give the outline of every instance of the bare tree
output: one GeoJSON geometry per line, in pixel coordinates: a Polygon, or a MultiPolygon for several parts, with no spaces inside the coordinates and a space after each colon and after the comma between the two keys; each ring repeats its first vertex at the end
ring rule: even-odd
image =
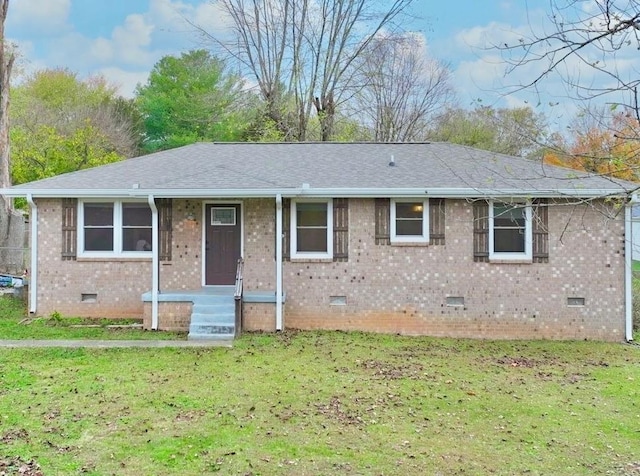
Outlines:
{"type": "Polygon", "coordinates": [[[362,116],[362,121],[371,128],[375,141],[386,142],[407,142],[426,139],[430,118],[453,100],[453,92],[450,82],[450,72],[447,65],[427,57],[423,43],[413,34],[392,36],[380,35],[371,42],[362,60],[360,71],[361,83],[363,87],[355,97],[355,106],[362,116]]]}
{"type": "Polygon", "coordinates": [[[396,23],[414,0],[220,0],[219,4],[230,17],[234,39],[227,41],[210,32],[200,31],[231,55],[255,80],[266,105],[266,114],[281,131],[285,139],[306,140],[309,121],[315,111],[320,124],[320,140],[331,140],[337,109],[356,86],[354,82],[356,61],[381,30],[396,30],[396,23]]]}
{"type": "Polygon", "coordinates": [[[638,90],[640,75],[635,62],[640,45],[640,2],[624,0],[551,0],[548,16],[551,26],[550,32],[539,32],[532,30],[529,35],[520,37],[511,42],[496,46],[502,53],[508,65],[507,73],[511,73],[518,69],[526,69],[530,79],[520,84],[517,88],[532,88],[539,91],[543,80],[552,75],[558,75],[563,81],[570,96],[575,99],[586,100],[598,99],[609,103],[612,109],[624,108],[625,112],[640,120],[638,90]]]}
{"type": "Polygon", "coordinates": [[[640,83],[640,69],[637,62],[637,54],[640,49],[640,2],[633,0],[550,0],[549,27],[541,32],[532,27],[529,34],[496,46],[507,63],[507,74],[524,71],[529,79],[516,86],[517,90],[528,89],[541,93],[548,77],[555,76],[560,78],[569,97],[581,104],[580,120],[589,117],[591,122],[601,126],[587,128],[588,134],[581,134],[580,129],[574,130],[575,141],[555,140],[545,157],[560,157],[561,164],[577,168],[587,168],[603,175],[638,180],[637,166],[640,114],[638,87],[640,83]],[[616,144],[607,152],[602,140],[616,144]]]}
{"type": "MultiPolygon", "coordinates": [[[[15,57],[13,52],[11,46],[6,44],[5,39],[4,26],[8,11],[9,4],[9,0],[1,0],[0,7],[0,115],[0,188],[6,188],[11,185],[9,161],[10,155],[9,132],[9,92],[11,72],[15,57]]],[[[11,209],[11,201],[0,195],[0,223],[6,223],[11,209]]],[[[6,225],[2,227],[3,233],[6,233],[6,225]]]]}
{"type": "MultiPolygon", "coordinates": [[[[9,0],[0,0],[0,7],[0,189],[11,186],[10,166],[9,114],[10,92],[10,78],[15,59],[15,53],[12,46],[7,44],[5,40],[5,22],[8,14],[9,0]]],[[[18,273],[24,268],[24,258],[22,249],[24,236],[24,221],[21,215],[14,211],[11,199],[0,195],[0,266],[4,272],[18,273]]]]}

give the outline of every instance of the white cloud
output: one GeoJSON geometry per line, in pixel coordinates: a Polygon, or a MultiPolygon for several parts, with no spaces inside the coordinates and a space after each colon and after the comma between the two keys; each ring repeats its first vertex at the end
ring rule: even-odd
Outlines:
{"type": "Polygon", "coordinates": [[[134,14],[127,16],[124,25],[116,27],[113,32],[112,37],[115,42],[122,45],[143,46],[148,46],[151,41],[151,34],[154,28],[153,26],[147,23],[144,16],[140,14],[134,14]]]}
{"type": "Polygon", "coordinates": [[[223,10],[218,3],[210,3],[206,2],[198,5],[194,13],[194,20],[200,27],[209,32],[223,32],[231,26],[231,20],[223,10]]]}
{"type": "MultiPolygon", "coordinates": [[[[188,20],[207,29],[222,27],[221,16],[218,5],[205,0],[195,5],[179,0],[150,0],[145,9],[132,12],[120,24],[116,25],[105,35],[92,37],[90,25],[96,19],[86,16],[77,20],[87,23],[74,25],[70,24],[71,0],[12,0],[10,12],[7,21],[7,31],[16,33],[18,47],[25,63],[24,69],[28,74],[38,69],[64,67],[78,73],[82,77],[101,72],[111,80],[122,85],[122,94],[131,97],[137,83],[146,81],[149,71],[160,58],[168,54],[176,54],[200,46],[197,35],[188,20]]],[[[139,5],[147,2],[134,2],[139,5]]]]}
{"type": "Polygon", "coordinates": [[[124,25],[116,27],[112,33],[112,47],[118,60],[126,64],[137,65],[147,65],[150,59],[151,51],[148,50],[151,43],[151,37],[154,27],[142,14],[133,14],[126,17],[124,25]]]}
{"type": "Polygon", "coordinates": [[[83,43],[91,45],[84,52],[77,52],[78,60],[78,69],[82,63],[93,72],[99,72],[116,84],[120,85],[120,92],[126,97],[132,97],[138,83],[144,84],[153,65],[164,56],[170,54],[177,55],[184,51],[202,46],[201,37],[192,25],[196,25],[209,32],[216,32],[226,27],[225,18],[217,2],[203,1],[195,5],[178,0],[150,0],[147,10],[128,15],[123,24],[115,27],[107,38],[88,39],[83,43]]]}
{"type": "Polygon", "coordinates": [[[108,63],[113,59],[114,55],[114,49],[111,41],[104,38],[99,38],[93,41],[89,49],[89,53],[92,58],[101,63],[108,63]]]}
{"type": "Polygon", "coordinates": [[[68,19],[71,6],[71,0],[14,0],[10,3],[9,12],[7,19],[7,27],[16,29],[27,28],[41,36],[45,36],[59,34],[70,30],[68,19]]]}
{"type": "Polygon", "coordinates": [[[134,95],[135,89],[137,85],[146,83],[148,75],[148,71],[128,71],[115,67],[109,67],[105,68],[102,68],[96,72],[109,79],[109,82],[117,86],[121,95],[127,98],[132,98],[134,95]]]}

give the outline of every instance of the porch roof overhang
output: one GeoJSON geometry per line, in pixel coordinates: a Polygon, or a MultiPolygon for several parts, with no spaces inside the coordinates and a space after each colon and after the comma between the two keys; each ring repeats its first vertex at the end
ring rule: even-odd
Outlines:
{"type": "MultiPolygon", "coordinates": [[[[578,188],[545,190],[541,189],[498,189],[488,188],[484,189],[468,188],[312,188],[304,185],[298,188],[256,189],[143,189],[139,188],[115,189],[48,189],[20,187],[0,189],[0,194],[9,197],[58,198],[138,198],[142,199],[152,196],[156,198],[196,199],[221,198],[274,198],[279,195],[286,198],[309,197],[323,198],[340,197],[358,198],[397,197],[424,197],[469,199],[515,197],[538,198],[578,198],[585,199],[608,198],[622,198],[630,195],[623,189],[586,189],[578,188]]],[[[632,201],[639,201],[634,193],[632,201]]]]}

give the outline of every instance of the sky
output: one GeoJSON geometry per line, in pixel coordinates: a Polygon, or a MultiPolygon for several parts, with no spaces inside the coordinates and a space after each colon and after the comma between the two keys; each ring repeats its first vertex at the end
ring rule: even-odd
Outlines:
{"type": "MultiPolygon", "coordinates": [[[[82,77],[99,73],[119,86],[121,95],[132,97],[137,84],[144,84],[153,65],[162,57],[206,46],[189,22],[196,23],[209,32],[222,31],[225,27],[224,16],[214,0],[11,0],[6,25],[6,37],[17,45],[21,55],[20,66],[26,73],[45,68],[67,68],[82,77]]],[[[424,35],[426,43],[426,53],[429,57],[449,64],[452,72],[452,81],[460,107],[471,107],[479,101],[497,107],[531,105],[555,120],[575,111],[577,107],[565,94],[559,82],[551,79],[542,88],[543,97],[536,97],[528,91],[505,95],[508,86],[525,80],[533,73],[525,67],[505,76],[505,68],[497,51],[486,47],[491,44],[502,44],[518,34],[544,28],[550,0],[415,0],[412,12],[415,18],[407,27],[424,35]]]]}

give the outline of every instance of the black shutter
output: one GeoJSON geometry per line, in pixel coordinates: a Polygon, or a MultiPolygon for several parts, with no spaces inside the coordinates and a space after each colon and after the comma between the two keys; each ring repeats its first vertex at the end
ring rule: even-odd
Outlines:
{"type": "Polygon", "coordinates": [[[375,198],[375,244],[389,245],[390,241],[390,198],[375,198]]]}
{"type": "Polygon", "coordinates": [[[348,198],[337,198],[333,200],[333,261],[348,261],[348,255],[348,198]]]}
{"type": "Polygon", "coordinates": [[[489,203],[483,200],[480,200],[473,203],[474,224],[473,239],[474,261],[479,262],[489,262],[489,203]]]}
{"type": "Polygon", "coordinates": [[[438,245],[445,245],[445,199],[433,199],[429,199],[429,239],[431,244],[438,245]]]}
{"type": "Polygon", "coordinates": [[[172,199],[158,199],[157,201],[159,229],[159,261],[171,261],[172,257],[172,199]]]}
{"type": "Polygon", "coordinates": [[[533,262],[538,263],[549,263],[548,229],[548,203],[547,199],[534,199],[532,205],[532,252],[533,262]]]}
{"type": "Polygon", "coordinates": [[[77,216],[78,204],[76,198],[63,198],[62,203],[62,260],[75,260],[77,256],[77,216]]]}

